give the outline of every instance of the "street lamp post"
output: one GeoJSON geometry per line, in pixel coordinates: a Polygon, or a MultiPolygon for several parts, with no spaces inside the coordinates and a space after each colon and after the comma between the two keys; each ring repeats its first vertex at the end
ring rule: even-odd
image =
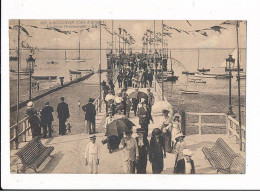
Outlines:
{"type": "Polygon", "coordinates": [[[235,116],[234,115],[234,114],[232,110],[232,106],[231,95],[231,81],[232,77],[231,68],[231,62],[234,66],[235,60],[236,59],[232,58],[232,55],[229,55],[229,58],[226,59],[226,65],[228,66],[229,70],[229,109],[227,115],[235,116]]]}
{"type": "Polygon", "coordinates": [[[33,69],[35,65],[35,61],[36,59],[31,56],[33,55],[29,55],[29,57],[30,58],[26,59],[27,63],[27,67],[29,71],[29,83],[30,81],[29,85],[30,83],[29,88],[29,100],[33,99],[32,98],[31,93],[31,87],[32,85],[31,80],[33,69]]]}

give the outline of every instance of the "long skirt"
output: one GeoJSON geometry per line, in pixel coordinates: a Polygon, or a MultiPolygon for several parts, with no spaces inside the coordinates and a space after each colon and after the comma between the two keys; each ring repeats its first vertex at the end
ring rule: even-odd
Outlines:
{"type": "Polygon", "coordinates": [[[185,163],[184,158],[179,160],[178,159],[176,166],[175,165],[173,173],[176,174],[185,174],[185,163]]]}
{"type": "Polygon", "coordinates": [[[165,144],[165,151],[169,153],[173,152],[172,151],[172,147],[171,143],[172,145],[171,132],[167,130],[166,133],[162,133],[162,136],[164,140],[165,144]]]}
{"type": "Polygon", "coordinates": [[[135,161],[128,160],[126,161],[124,161],[123,164],[123,170],[125,174],[134,174],[135,173],[134,162],[135,161]]]}

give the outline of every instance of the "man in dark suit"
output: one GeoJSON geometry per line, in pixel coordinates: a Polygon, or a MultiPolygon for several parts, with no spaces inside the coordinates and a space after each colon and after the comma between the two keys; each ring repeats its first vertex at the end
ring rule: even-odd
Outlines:
{"type": "Polygon", "coordinates": [[[85,113],[85,125],[86,133],[93,134],[91,133],[95,134],[96,132],[95,125],[95,121],[96,111],[94,103],[93,105],[94,100],[93,98],[89,98],[89,103],[83,106],[82,107],[82,108],[85,113]],[[91,128],[92,126],[92,130],[91,128]]]}
{"type": "Polygon", "coordinates": [[[43,132],[44,138],[46,138],[47,132],[47,128],[48,126],[49,138],[53,137],[52,136],[52,121],[54,120],[53,117],[52,113],[54,112],[53,107],[51,106],[49,106],[49,102],[46,102],[44,107],[43,108],[40,112],[41,118],[41,125],[43,128],[43,132]]]}
{"type": "Polygon", "coordinates": [[[65,123],[66,121],[70,116],[68,104],[64,102],[64,97],[62,97],[60,98],[61,102],[60,102],[57,107],[57,111],[59,120],[59,134],[61,135],[65,135],[66,129],[65,123]]]}

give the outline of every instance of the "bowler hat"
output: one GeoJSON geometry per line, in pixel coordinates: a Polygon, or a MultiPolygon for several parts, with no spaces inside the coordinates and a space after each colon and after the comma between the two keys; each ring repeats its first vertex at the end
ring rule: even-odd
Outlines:
{"type": "Polygon", "coordinates": [[[92,102],[90,103],[94,102],[94,99],[93,98],[89,98],[89,102],[92,102]]]}
{"type": "Polygon", "coordinates": [[[136,133],[145,133],[145,130],[141,128],[137,128],[136,131],[136,133]]]}
{"type": "Polygon", "coordinates": [[[125,131],[125,134],[132,134],[134,132],[132,130],[129,130],[125,131]]]}
{"type": "Polygon", "coordinates": [[[90,136],[90,139],[96,139],[96,137],[97,136],[94,135],[90,136]]]}

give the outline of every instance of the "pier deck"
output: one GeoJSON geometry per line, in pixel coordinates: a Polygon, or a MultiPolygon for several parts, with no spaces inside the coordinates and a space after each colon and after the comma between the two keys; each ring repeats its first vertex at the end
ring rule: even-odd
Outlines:
{"type": "MultiPolygon", "coordinates": [[[[52,153],[53,157],[48,159],[42,164],[38,170],[39,173],[52,173],[54,174],[59,173],[82,174],[88,173],[88,169],[85,165],[84,153],[86,145],[89,141],[89,135],[85,134],[84,123],[84,114],[82,110],[77,108],[77,101],[71,97],[65,95],[65,100],[69,105],[71,116],[69,120],[72,126],[72,132],[64,136],[58,136],[58,121],[56,118],[53,124],[56,131],[52,139],[42,139],[42,141],[45,146],[54,146],[55,149],[52,153]]],[[[196,173],[201,174],[205,174],[216,173],[216,172],[205,158],[201,150],[202,147],[212,147],[219,137],[223,138],[227,143],[236,153],[241,153],[244,158],[244,152],[239,152],[239,145],[235,143],[235,139],[226,135],[217,134],[205,135],[201,135],[191,135],[186,137],[185,140],[188,148],[194,152],[192,159],[193,158],[195,165],[196,173]]],[[[96,141],[100,147],[100,164],[98,168],[99,174],[119,174],[123,173],[121,163],[122,165],[123,154],[122,149],[109,154],[106,143],[104,146],[101,142],[104,137],[104,132],[103,125],[105,117],[105,106],[103,103],[101,111],[96,117],[97,135],[96,133],[97,139],[96,141]]],[[[162,174],[172,174],[175,158],[175,154],[171,153],[167,153],[167,156],[164,160],[164,169],[162,174]]],[[[84,94],[89,91],[82,92],[82,86],[84,86],[84,81],[70,88],[70,94],[73,90],[73,96],[77,96],[80,98],[84,98],[84,94]]],[[[11,172],[15,173],[20,166],[18,158],[14,155],[18,150],[11,150],[11,172]]],[[[150,139],[152,130],[159,125],[159,121],[162,115],[153,114],[154,124],[152,122],[149,126],[149,132],[148,139],[150,139]]],[[[134,129],[133,137],[136,137],[135,129],[139,127],[138,118],[134,116],[133,112],[131,112],[130,119],[136,126],[134,129]]],[[[154,94],[155,98],[155,102],[160,100],[158,93],[152,88],[151,90],[154,94]]],[[[152,173],[151,165],[148,161],[147,170],[148,174],[152,173]]],[[[133,88],[129,88],[128,94],[135,90],[133,88]]],[[[51,101],[54,97],[50,96],[47,98],[51,101]]],[[[22,143],[19,146],[20,149],[26,143],[22,143]]],[[[146,88],[141,88],[140,91],[146,91],[146,88]]],[[[26,173],[33,173],[33,171],[27,170],[26,173]]],[[[119,90],[116,84],[116,94],[119,90]]],[[[91,79],[86,82],[90,84],[91,79]]],[[[88,102],[86,98],[83,102],[88,102]]]]}

